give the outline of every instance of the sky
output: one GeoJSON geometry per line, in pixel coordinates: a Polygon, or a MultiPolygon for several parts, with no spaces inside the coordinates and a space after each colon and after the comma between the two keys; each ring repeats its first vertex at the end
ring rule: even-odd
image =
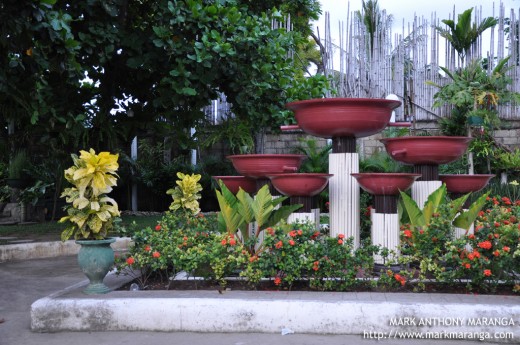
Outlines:
{"type": "MultiPolygon", "coordinates": [[[[495,16],[498,16],[500,0],[414,0],[378,0],[380,10],[385,10],[394,17],[393,33],[401,33],[404,19],[406,24],[413,21],[414,15],[419,17],[423,16],[430,21],[432,12],[436,12],[437,16],[440,20],[452,17],[454,5],[456,15],[472,7],[482,8],[483,16],[493,16],[493,3],[495,8],[495,16]]],[[[338,21],[346,21],[349,5],[350,2],[350,12],[360,10],[362,6],[362,0],[321,0],[323,14],[329,11],[331,19],[331,25],[337,26],[338,21]]],[[[506,17],[512,7],[518,12],[520,5],[520,0],[502,0],[506,10],[506,17]]],[[[324,32],[324,15],[322,15],[319,21],[314,23],[314,27],[318,26],[321,34],[324,32]]],[[[331,29],[331,34],[334,35],[337,30],[331,29]]]]}

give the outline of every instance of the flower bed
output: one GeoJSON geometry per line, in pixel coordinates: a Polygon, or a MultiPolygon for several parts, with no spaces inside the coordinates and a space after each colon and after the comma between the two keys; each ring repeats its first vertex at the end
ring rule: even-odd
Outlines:
{"type": "MultiPolygon", "coordinates": [[[[135,244],[126,257],[120,258],[118,267],[121,274],[134,272],[136,281],[142,288],[178,288],[182,285],[197,287],[218,285],[221,290],[232,284],[233,288],[264,289],[303,289],[325,291],[396,291],[499,292],[520,293],[518,270],[520,266],[520,201],[514,202],[506,198],[489,198],[486,207],[480,212],[476,222],[475,233],[457,239],[453,238],[453,225],[443,214],[443,208],[433,215],[428,224],[421,226],[403,225],[401,255],[391,259],[394,255],[387,249],[374,246],[365,240],[355,251],[351,238],[340,235],[331,239],[325,232],[316,231],[313,224],[286,224],[282,222],[261,231],[261,245],[255,236],[244,242],[240,232],[230,232],[213,218],[209,219],[199,212],[188,212],[182,206],[166,214],[154,228],[146,228],[134,235],[135,244]],[[182,283],[172,279],[180,272],[187,272],[187,278],[199,277],[188,283],[182,283]],[[375,265],[373,258],[376,253],[387,259],[387,266],[375,265]]],[[[451,204],[441,206],[449,208],[451,204]]]]}

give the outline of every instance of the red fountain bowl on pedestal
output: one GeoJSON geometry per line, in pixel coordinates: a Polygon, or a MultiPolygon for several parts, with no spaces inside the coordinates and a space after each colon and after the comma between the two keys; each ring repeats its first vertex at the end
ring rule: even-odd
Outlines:
{"type": "Polygon", "coordinates": [[[273,185],[281,194],[292,197],[294,196],[311,197],[316,195],[323,191],[327,185],[329,178],[333,176],[332,174],[320,173],[287,173],[289,174],[268,175],[273,185]]]}
{"type": "Polygon", "coordinates": [[[369,136],[380,132],[387,126],[390,120],[393,110],[401,105],[401,102],[393,100],[361,98],[321,98],[294,102],[286,104],[286,107],[294,112],[298,126],[305,132],[314,136],[326,138],[343,137],[353,137],[357,138],[369,136]]]}
{"type": "Polygon", "coordinates": [[[217,181],[222,180],[225,186],[229,189],[231,193],[235,194],[239,192],[239,188],[242,188],[245,192],[250,193],[256,193],[256,181],[251,178],[243,176],[211,176],[217,181]]]}
{"type": "Polygon", "coordinates": [[[385,146],[387,152],[393,159],[402,163],[412,165],[433,165],[446,164],[457,160],[465,153],[472,138],[468,137],[444,136],[407,136],[402,137],[379,139],[385,146]]]}
{"type": "Polygon", "coordinates": [[[399,195],[399,191],[404,191],[411,187],[415,180],[421,176],[420,174],[406,173],[352,173],[351,175],[356,178],[360,186],[369,193],[375,195],[399,195]]]}
{"type": "Polygon", "coordinates": [[[232,155],[227,157],[232,163],[236,171],[241,175],[254,178],[266,178],[270,175],[286,173],[293,173],[298,170],[302,162],[306,157],[305,155],[297,154],[246,154],[242,155],[232,155]]]}
{"type": "Polygon", "coordinates": [[[472,192],[476,192],[484,188],[488,184],[489,180],[495,176],[491,174],[477,174],[473,175],[459,174],[448,174],[444,175],[439,175],[439,179],[446,184],[447,191],[451,193],[462,194],[466,194],[472,192]]]}

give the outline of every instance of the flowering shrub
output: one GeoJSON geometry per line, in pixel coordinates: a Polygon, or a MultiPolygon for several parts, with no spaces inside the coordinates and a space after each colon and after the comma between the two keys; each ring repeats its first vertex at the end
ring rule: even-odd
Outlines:
{"type": "Polygon", "coordinates": [[[469,279],[468,285],[473,288],[483,286],[496,287],[500,281],[514,286],[515,274],[519,274],[520,262],[520,250],[519,246],[520,236],[520,202],[513,203],[508,197],[497,197],[488,199],[490,207],[480,212],[476,224],[474,234],[470,234],[450,246],[450,251],[446,256],[446,262],[454,269],[444,274],[441,278],[458,279],[469,279]]]}

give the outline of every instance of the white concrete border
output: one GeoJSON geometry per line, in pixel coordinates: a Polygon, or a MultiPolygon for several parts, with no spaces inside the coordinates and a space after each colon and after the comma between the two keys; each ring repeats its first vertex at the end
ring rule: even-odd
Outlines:
{"type": "MultiPolygon", "coordinates": [[[[486,332],[512,334],[512,339],[493,339],[494,342],[520,343],[520,296],[487,296],[391,293],[268,292],[233,291],[220,294],[215,291],[192,291],[132,292],[116,291],[100,297],[83,297],[51,296],[36,301],[31,308],[31,326],[33,331],[46,332],[71,331],[119,331],[212,332],[251,332],[278,333],[285,327],[297,333],[332,334],[379,334],[391,338],[400,339],[403,332],[436,333],[440,334],[450,332],[474,334],[486,332]],[[480,322],[485,319],[501,320],[504,325],[471,325],[469,320],[480,322]],[[392,325],[392,320],[414,320],[416,325],[392,325]],[[436,325],[418,326],[420,319],[436,322],[436,325]],[[457,320],[461,320],[458,325],[449,324],[457,320]]],[[[465,340],[475,340],[466,336],[465,340]]]]}

